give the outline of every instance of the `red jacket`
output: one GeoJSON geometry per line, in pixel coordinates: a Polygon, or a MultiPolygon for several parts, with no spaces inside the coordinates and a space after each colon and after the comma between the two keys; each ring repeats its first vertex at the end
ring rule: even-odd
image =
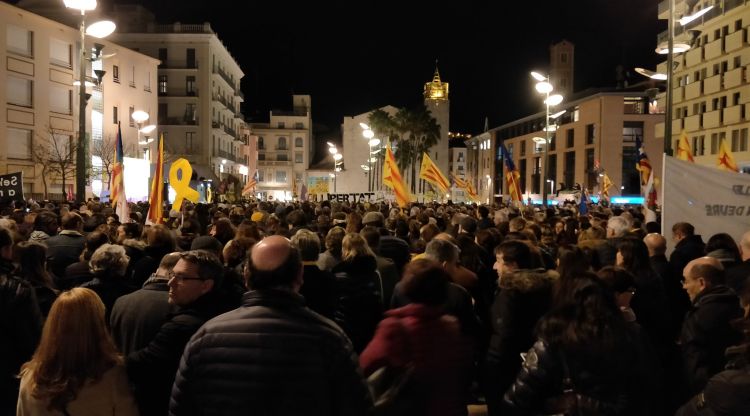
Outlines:
{"type": "Polygon", "coordinates": [[[373,339],[360,355],[360,365],[364,372],[368,376],[383,366],[403,367],[410,363],[414,366],[413,380],[417,391],[421,392],[425,398],[425,415],[436,416],[466,415],[466,400],[472,356],[468,341],[461,334],[458,321],[455,317],[444,314],[441,308],[412,303],[400,308],[388,311],[384,320],[380,322],[373,339]]]}

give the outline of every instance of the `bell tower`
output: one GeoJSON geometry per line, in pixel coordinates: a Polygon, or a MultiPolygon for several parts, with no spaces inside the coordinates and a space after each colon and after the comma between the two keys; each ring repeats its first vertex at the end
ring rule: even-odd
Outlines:
{"type": "Polygon", "coordinates": [[[445,176],[450,177],[449,165],[449,129],[450,125],[449,120],[450,111],[449,90],[449,82],[442,82],[436,62],[436,66],[432,81],[425,83],[423,93],[425,106],[440,127],[440,138],[436,145],[432,146],[429,151],[429,155],[438,166],[445,176]]]}

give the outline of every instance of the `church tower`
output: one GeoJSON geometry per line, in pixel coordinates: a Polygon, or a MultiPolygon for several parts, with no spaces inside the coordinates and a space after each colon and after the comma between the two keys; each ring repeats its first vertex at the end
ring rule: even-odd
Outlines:
{"type": "MultiPolygon", "coordinates": [[[[437,144],[429,149],[429,155],[438,166],[445,176],[450,178],[449,163],[449,129],[450,125],[449,120],[450,111],[449,90],[449,83],[441,80],[437,64],[436,66],[432,81],[428,82],[424,84],[424,103],[427,109],[440,127],[440,138],[437,144]]],[[[418,189],[418,193],[422,192],[418,189]]]]}
{"type": "Polygon", "coordinates": [[[574,89],[573,81],[574,77],[574,44],[566,40],[563,40],[550,46],[550,77],[556,93],[561,93],[564,97],[568,97],[573,93],[574,89]]]}

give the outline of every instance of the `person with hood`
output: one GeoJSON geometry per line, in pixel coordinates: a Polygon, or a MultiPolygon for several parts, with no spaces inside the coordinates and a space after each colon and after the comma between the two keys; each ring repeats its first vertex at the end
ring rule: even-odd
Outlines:
{"type": "Polygon", "coordinates": [[[492,332],[483,370],[484,387],[489,415],[500,415],[502,395],[512,384],[521,366],[521,353],[527,351],[534,343],[534,329],[539,319],[550,309],[553,287],[558,277],[556,271],[533,268],[534,255],[530,246],[523,241],[512,240],[501,243],[495,250],[496,262],[493,267],[498,276],[498,290],[491,308],[492,332]]]}
{"type": "Polygon", "coordinates": [[[690,395],[696,394],[704,388],[709,378],[723,369],[726,363],[724,353],[727,347],[737,344],[741,338],[739,333],[731,326],[731,322],[743,315],[738,296],[724,284],[724,271],[719,260],[711,257],[702,257],[689,262],[684,270],[683,287],[690,298],[692,305],[685,318],[679,340],[683,361],[684,378],[690,395]]]}
{"type": "Polygon", "coordinates": [[[351,340],[356,352],[361,352],[371,339],[382,316],[383,309],[382,292],[382,283],[378,273],[375,255],[362,237],[358,234],[350,233],[345,236],[342,242],[342,261],[332,269],[336,282],[337,305],[334,315],[334,320],[344,330],[351,340]]]}

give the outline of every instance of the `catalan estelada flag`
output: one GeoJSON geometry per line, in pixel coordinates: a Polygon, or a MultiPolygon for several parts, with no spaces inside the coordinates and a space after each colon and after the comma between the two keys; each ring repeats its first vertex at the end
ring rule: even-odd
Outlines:
{"type": "Polygon", "coordinates": [[[606,173],[604,173],[602,178],[601,193],[604,196],[609,197],[609,190],[613,185],[613,183],[609,177],[606,173]]]}
{"type": "Polygon", "coordinates": [[[242,189],[241,194],[243,196],[248,193],[252,191],[256,187],[258,180],[258,171],[257,168],[252,178],[250,178],[244,188],[242,189]]]}
{"type": "Polygon", "coordinates": [[[452,175],[454,181],[457,187],[464,190],[469,198],[476,202],[479,202],[479,198],[475,190],[471,184],[470,181],[462,179],[454,175],[452,175]]]}
{"type": "Polygon", "coordinates": [[[731,151],[729,147],[726,142],[726,138],[722,138],[720,142],[718,158],[718,167],[724,170],[736,172],[739,172],[739,169],[734,159],[731,151]]]}
{"type": "Polygon", "coordinates": [[[110,195],[112,207],[115,208],[115,212],[118,216],[121,223],[129,222],[129,215],[125,191],[124,178],[124,159],[121,127],[118,121],[118,129],[117,140],[115,148],[115,153],[110,185],[110,195]]]}
{"type": "Polygon", "coordinates": [[[450,189],[450,183],[443,173],[439,169],[426,152],[423,154],[420,172],[420,179],[423,179],[439,188],[440,192],[444,195],[448,193],[450,189]]]}
{"type": "Polygon", "coordinates": [[[147,224],[159,224],[163,223],[163,186],[164,182],[163,177],[163,134],[160,134],[158,141],[158,150],[156,164],[155,162],[154,176],[152,180],[151,189],[149,197],[149,209],[146,221],[147,224]]]}
{"type": "Polygon", "coordinates": [[[512,201],[522,203],[522,194],[520,184],[520,175],[515,166],[510,154],[505,147],[503,142],[500,145],[505,165],[506,171],[505,176],[507,189],[512,201]]]}
{"type": "Polygon", "coordinates": [[[689,143],[687,133],[683,130],[680,137],[676,151],[675,157],[680,160],[692,162],[694,163],[694,159],[692,150],[689,143]]]}
{"type": "Polygon", "coordinates": [[[393,189],[395,194],[397,203],[402,207],[407,207],[411,199],[411,195],[407,187],[403,178],[400,173],[393,153],[389,145],[386,145],[386,152],[383,170],[383,184],[393,189]]]}
{"type": "Polygon", "coordinates": [[[640,138],[636,136],[636,148],[638,152],[638,161],[636,165],[636,169],[640,172],[641,182],[642,189],[648,182],[652,171],[652,167],[644,148],[642,142],[640,138]]]}

